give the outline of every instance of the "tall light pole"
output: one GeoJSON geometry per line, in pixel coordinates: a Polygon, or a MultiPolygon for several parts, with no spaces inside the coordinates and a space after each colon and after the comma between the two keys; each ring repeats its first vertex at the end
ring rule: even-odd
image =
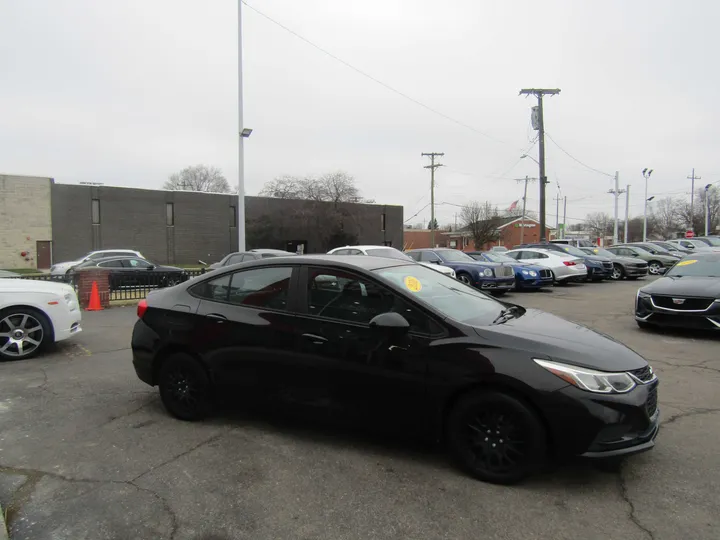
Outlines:
{"type": "Polygon", "coordinates": [[[647,242],[647,204],[649,200],[648,197],[648,181],[653,171],[653,169],[644,168],[642,172],[643,176],[645,180],[645,198],[644,207],[643,230],[643,242],[647,242]]]}
{"type": "Polygon", "coordinates": [[[241,10],[242,0],[238,0],[238,90],[238,131],[239,135],[238,176],[238,195],[236,217],[237,215],[238,251],[245,251],[246,247],[245,228],[244,174],[244,139],[250,136],[252,130],[244,128],[243,115],[243,80],[242,57],[242,19],[241,10]]]}
{"type": "Polygon", "coordinates": [[[712,186],[712,184],[707,184],[705,187],[705,236],[709,236],[709,202],[708,200],[709,190],[712,186]]]}
{"type": "Polygon", "coordinates": [[[629,209],[630,185],[627,185],[625,190],[626,198],[625,220],[624,227],[624,243],[628,243],[628,233],[629,213],[629,209]]]}

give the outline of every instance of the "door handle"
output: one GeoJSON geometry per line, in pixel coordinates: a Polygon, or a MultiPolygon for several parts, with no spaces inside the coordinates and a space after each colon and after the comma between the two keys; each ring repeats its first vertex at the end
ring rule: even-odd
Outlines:
{"type": "Polygon", "coordinates": [[[313,334],[307,333],[302,335],[303,338],[310,340],[313,344],[318,345],[328,342],[327,338],[313,334]]]}
{"type": "Polygon", "coordinates": [[[223,316],[224,315],[213,313],[211,313],[205,316],[212,321],[219,323],[222,323],[227,321],[227,317],[223,316]]]}

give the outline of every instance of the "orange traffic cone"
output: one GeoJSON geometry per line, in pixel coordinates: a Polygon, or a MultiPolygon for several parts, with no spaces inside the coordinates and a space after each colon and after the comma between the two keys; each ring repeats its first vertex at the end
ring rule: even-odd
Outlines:
{"type": "Polygon", "coordinates": [[[97,282],[93,280],[89,303],[86,309],[88,311],[96,311],[104,309],[101,304],[98,289],[97,282]]]}

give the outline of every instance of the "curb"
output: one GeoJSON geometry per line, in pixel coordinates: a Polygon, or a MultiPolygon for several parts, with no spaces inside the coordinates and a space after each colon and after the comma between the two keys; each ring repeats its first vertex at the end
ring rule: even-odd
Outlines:
{"type": "Polygon", "coordinates": [[[2,507],[1,505],[0,507],[0,540],[9,540],[6,523],[5,520],[5,512],[2,507]]]}

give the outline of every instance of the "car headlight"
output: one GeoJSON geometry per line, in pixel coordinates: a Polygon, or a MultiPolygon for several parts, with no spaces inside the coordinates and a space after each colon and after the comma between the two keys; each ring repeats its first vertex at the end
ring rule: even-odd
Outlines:
{"type": "Polygon", "coordinates": [[[67,292],[64,296],[65,302],[68,304],[72,303],[72,294],[68,293],[67,292]]]}
{"type": "Polygon", "coordinates": [[[530,269],[529,274],[531,277],[535,277],[537,276],[537,272],[532,270],[531,271],[530,269]]]}
{"type": "Polygon", "coordinates": [[[492,269],[489,268],[485,268],[482,273],[485,277],[491,277],[493,276],[493,272],[492,269]]]}
{"type": "Polygon", "coordinates": [[[623,372],[613,373],[602,372],[546,360],[533,359],[537,364],[569,383],[583,390],[598,393],[608,394],[625,393],[631,391],[637,384],[629,374],[623,372]]]}
{"type": "Polygon", "coordinates": [[[640,298],[650,298],[651,295],[641,290],[638,290],[637,293],[637,297],[640,298]]]}
{"type": "Polygon", "coordinates": [[[454,278],[456,278],[456,273],[455,271],[451,269],[450,272],[450,276],[454,278]]]}

